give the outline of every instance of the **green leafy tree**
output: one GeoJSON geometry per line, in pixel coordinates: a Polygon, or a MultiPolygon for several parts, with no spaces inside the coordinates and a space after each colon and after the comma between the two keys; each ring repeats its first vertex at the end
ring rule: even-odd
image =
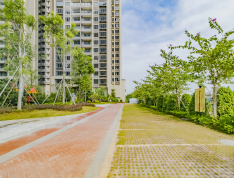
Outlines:
{"type": "Polygon", "coordinates": [[[11,71],[18,70],[17,77],[19,80],[19,87],[18,98],[17,109],[20,110],[22,109],[22,100],[24,88],[24,78],[28,73],[28,66],[30,66],[33,57],[35,57],[35,53],[34,49],[31,45],[31,41],[32,33],[35,29],[37,25],[35,18],[31,15],[28,14],[26,8],[24,0],[4,0],[4,5],[3,9],[0,9],[0,20],[5,22],[0,26],[0,36],[5,38],[2,39],[6,47],[0,51],[0,55],[7,58],[7,65],[6,69],[11,73],[11,71]],[[13,63],[13,65],[10,64],[13,63]]]}
{"type": "Polygon", "coordinates": [[[76,24],[72,23],[70,28],[62,29],[64,21],[62,19],[57,13],[56,16],[52,10],[51,14],[49,14],[45,16],[40,16],[40,22],[44,24],[44,38],[48,39],[46,41],[51,47],[55,47],[56,51],[56,54],[61,61],[62,61],[63,71],[63,105],[65,102],[66,91],[65,88],[66,84],[65,80],[66,74],[66,68],[68,64],[65,58],[66,55],[71,53],[71,44],[74,44],[72,39],[76,34],[77,36],[78,32],[75,28],[76,24]]]}
{"type": "Polygon", "coordinates": [[[234,93],[229,87],[227,88],[222,87],[218,90],[217,95],[217,101],[218,115],[221,116],[226,114],[230,115],[234,115],[234,93]]]}
{"type": "Polygon", "coordinates": [[[72,58],[71,69],[72,69],[71,73],[72,83],[78,85],[79,91],[79,96],[81,95],[81,91],[84,89],[87,94],[87,90],[91,88],[92,85],[91,74],[93,74],[95,70],[94,69],[92,63],[92,58],[89,56],[84,54],[84,49],[83,49],[79,47],[74,47],[72,53],[72,58]]]}
{"type": "Polygon", "coordinates": [[[184,33],[190,38],[186,42],[184,46],[169,47],[170,49],[181,48],[190,50],[190,56],[188,56],[189,62],[193,70],[193,78],[198,81],[199,86],[205,82],[210,82],[213,86],[213,114],[216,119],[217,117],[217,85],[219,86],[223,83],[230,83],[232,78],[234,74],[234,53],[233,48],[234,40],[232,39],[228,40],[229,37],[234,33],[234,29],[223,34],[223,30],[217,22],[216,19],[209,18],[209,24],[211,29],[216,29],[219,35],[220,33],[222,37],[218,38],[215,34],[209,38],[202,37],[200,33],[197,33],[195,36],[187,31],[184,33]],[[195,41],[199,46],[198,48],[192,45],[195,41]]]}
{"type": "Polygon", "coordinates": [[[190,95],[188,94],[184,94],[181,99],[181,104],[180,102],[181,108],[181,110],[184,111],[189,111],[189,106],[192,99],[190,95]]]}

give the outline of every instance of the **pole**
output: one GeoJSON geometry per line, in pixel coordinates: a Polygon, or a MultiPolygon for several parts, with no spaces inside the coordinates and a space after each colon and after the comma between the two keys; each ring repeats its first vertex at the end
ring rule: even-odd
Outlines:
{"type": "MultiPolygon", "coordinates": [[[[50,96],[53,92],[52,91],[42,103],[43,106],[44,103],[50,96]]],[[[55,86],[55,90],[56,89],[61,82],[62,80],[57,84],[57,86],[55,86]]],[[[54,91],[54,90],[53,89],[53,91],[54,91]]]]}
{"type": "Polygon", "coordinates": [[[34,102],[34,104],[35,102],[37,106],[37,104],[28,91],[24,88],[27,93],[28,93],[30,97],[34,102]]]}
{"type": "Polygon", "coordinates": [[[54,105],[53,103],[54,106],[57,99],[58,94],[61,87],[61,84],[57,92],[56,97],[54,101],[54,105]]]}
{"type": "MultiPolygon", "coordinates": [[[[9,79],[8,83],[7,83],[1,92],[0,95],[1,96],[10,82],[12,79],[9,79]]],[[[20,68],[18,67],[12,76],[13,78],[14,76],[18,70],[20,68]]]]}
{"type": "MultiPolygon", "coordinates": [[[[71,93],[69,89],[67,83],[66,85],[70,95],[71,97],[71,93]]],[[[74,99],[74,101],[75,106],[76,104],[74,99]]]]}

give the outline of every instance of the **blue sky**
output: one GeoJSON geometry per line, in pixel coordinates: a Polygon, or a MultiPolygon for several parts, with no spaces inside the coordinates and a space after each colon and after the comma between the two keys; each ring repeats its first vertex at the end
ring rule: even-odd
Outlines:
{"type": "MultiPolygon", "coordinates": [[[[160,49],[168,50],[166,46],[170,44],[177,45],[182,45],[187,39],[184,33],[185,29],[194,34],[201,32],[201,36],[208,37],[218,33],[216,31],[209,28],[208,17],[215,18],[225,31],[231,30],[234,26],[234,9],[233,11],[234,4],[234,0],[157,0],[122,0],[122,19],[123,67],[123,78],[126,79],[126,87],[127,93],[131,93],[134,89],[135,85],[132,81],[135,80],[139,81],[148,75],[147,74],[146,70],[148,70],[150,65],[156,64],[161,64],[164,62],[160,55],[160,49]]],[[[183,50],[178,50],[174,53],[186,60],[188,52],[183,50]]],[[[197,86],[193,83],[190,87],[192,92],[197,86]]],[[[207,89],[211,90],[211,86],[207,85],[207,89]]]]}

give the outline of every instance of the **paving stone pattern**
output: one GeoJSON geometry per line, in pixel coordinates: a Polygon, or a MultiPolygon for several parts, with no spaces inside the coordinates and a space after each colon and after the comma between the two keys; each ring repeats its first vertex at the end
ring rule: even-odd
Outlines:
{"type": "Polygon", "coordinates": [[[45,178],[50,177],[59,177],[63,178],[68,177],[77,177],[75,178],[83,177],[92,161],[105,136],[123,104],[109,105],[106,110],[103,111],[83,122],[48,140],[5,162],[0,165],[0,177],[3,178],[39,177],[45,178]]]}
{"type": "Polygon", "coordinates": [[[193,123],[181,120],[172,116],[163,115],[150,109],[145,108],[135,105],[125,105],[121,122],[121,130],[119,131],[118,138],[117,149],[115,153],[110,172],[108,177],[129,178],[140,177],[144,178],[153,177],[151,178],[159,177],[172,178],[181,177],[186,178],[190,177],[205,178],[215,177],[230,178],[234,178],[234,147],[225,145],[219,142],[220,139],[234,140],[234,135],[227,135],[193,123]]]}

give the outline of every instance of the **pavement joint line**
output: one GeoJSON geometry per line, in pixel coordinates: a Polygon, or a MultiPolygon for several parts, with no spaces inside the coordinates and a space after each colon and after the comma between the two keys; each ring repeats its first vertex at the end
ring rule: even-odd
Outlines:
{"type": "Polygon", "coordinates": [[[23,133],[8,137],[2,140],[0,140],[0,144],[1,144],[10,140],[16,139],[24,136],[35,132],[45,128],[45,127],[48,128],[56,124],[61,124],[59,123],[66,122],[68,120],[73,119],[80,116],[87,114],[88,113],[81,113],[83,114],[69,115],[63,116],[49,117],[51,118],[55,118],[55,119],[59,117],[67,117],[61,120],[58,120],[45,126],[42,126],[35,129],[36,128],[32,128],[32,129],[27,131],[23,133]],[[71,116],[71,118],[67,118],[70,116],[71,116]]]}
{"type": "Polygon", "coordinates": [[[0,157],[0,164],[3,163],[8,160],[19,155],[20,154],[42,143],[48,140],[73,127],[77,125],[86,121],[92,117],[107,110],[107,108],[105,108],[101,111],[99,111],[99,112],[85,118],[72,124],[58,130],[50,134],[36,140],[21,147],[7,153],[1,156],[0,157]]]}
{"type": "Polygon", "coordinates": [[[123,110],[123,106],[125,105],[122,105],[122,106],[110,128],[107,132],[107,133],[93,160],[90,165],[86,173],[83,178],[98,178],[101,172],[102,167],[108,152],[113,136],[115,132],[116,126],[118,124],[119,118],[120,117],[123,110]]]}
{"type": "Polygon", "coordinates": [[[219,146],[217,145],[221,146],[225,146],[222,144],[139,144],[137,145],[115,145],[118,147],[145,147],[156,146],[160,146],[158,147],[163,146],[219,146]]]}

